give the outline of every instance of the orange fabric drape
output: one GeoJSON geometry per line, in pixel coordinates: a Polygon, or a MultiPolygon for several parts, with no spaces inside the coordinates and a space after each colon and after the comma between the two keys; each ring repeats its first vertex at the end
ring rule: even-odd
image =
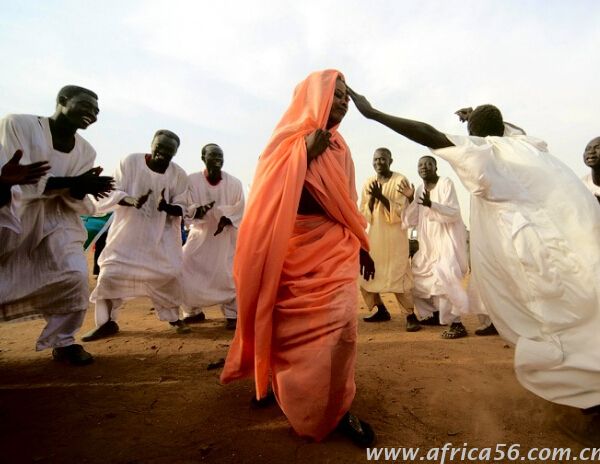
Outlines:
{"type": "Polygon", "coordinates": [[[341,74],[333,69],[311,74],[296,87],[290,106],[276,127],[266,148],[260,156],[244,217],[240,226],[234,263],[234,278],[236,283],[238,307],[238,325],[221,377],[223,383],[254,375],[258,397],[266,396],[271,362],[273,335],[273,312],[277,303],[284,263],[286,259],[297,218],[297,209],[304,184],[328,214],[328,219],[340,225],[355,238],[355,243],[368,250],[368,240],[365,230],[366,224],[359,212],[356,203],[357,197],[354,182],[354,168],[348,147],[336,127],[331,129],[331,146],[307,168],[305,136],[319,128],[325,129],[332,104],[336,80],[341,74]]]}

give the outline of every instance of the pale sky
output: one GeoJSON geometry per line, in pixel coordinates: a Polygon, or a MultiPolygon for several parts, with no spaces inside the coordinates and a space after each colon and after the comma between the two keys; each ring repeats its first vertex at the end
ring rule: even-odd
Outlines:
{"type": "MultiPolygon", "coordinates": [[[[506,120],[523,127],[529,134],[548,141],[550,151],[580,175],[587,172],[581,156],[587,142],[600,134],[600,98],[598,79],[600,68],[600,1],[576,1],[451,1],[351,1],[155,1],[0,1],[0,8],[0,116],[10,113],[53,114],[56,91],[66,83],[85,86],[99,93],[100,115],[97,123],[81,133],[98,150],[97,163],[111,173],[120,159],[130,153],[148,151],[153,133],[161,127],[179,133],[182,143],[175,161],[190,173],[204,168],[199,153],[205,143],[216,142],[225,150],[225,170],[240,178],[246,187],[251,183],[257,159],[290,100],[294,86],[314,70],[338,68],[355,90],[366,95],[376,108],[400,116],[424,121],[447,133],[467,134],[453,112],[459,108],[492,102],[501,109],[506,120]]],[[[390,148],[394,157],[392,168],[417,183],[416,162],[428,150],[361,116],[352,105],[340,129],[353,153],[359,187],[372,172],[372,151],[381,146],[390,148]]],[[[439,161],[439,174],[452,176],[459,192],[465,220],[468,216],[468,196],[445,162],[439,161]]]]}

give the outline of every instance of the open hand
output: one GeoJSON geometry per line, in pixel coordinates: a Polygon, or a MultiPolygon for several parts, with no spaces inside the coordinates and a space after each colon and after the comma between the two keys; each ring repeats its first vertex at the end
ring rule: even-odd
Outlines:
{"type": "Polygon", "coordinates": [[[114,190],[114,178],[110,176],[101,176],[103,169],[100,167],[95,167],[80,175],[75,177],[75,185],[71,189],[72,195],[76,198],[82,198],[87,194],[93,195],[96,200],[107,197],[112,190],[114,190]]]}
{"type": "Polygon", "coordinates": [[[215,201],[213,201],[209,203],[208,204],[199,206],[196,210],[196,212],[194,216],[195,219],[201,219],[205,216],[207,212],[213,208],[215,204],[215,201]]]}
{"type": "Polygon", "coordinates": [[[142,195],[136,199],[134,204],[135,208],[140,209],[147,201],[149,197],[152,192],[152,189],[149,189],[147,193],[143,195],[142,195]]]}
{"type": "Polygon", "coordinates": [[[457,110],[454,114],[458,115],[460,122],[463,122],[468,121],[470,116],[473,111],[473,107],[468,107],[457,110]]]}
{"type": "Polygon", "coordinates": [[[425,189],[420,199],[419,200],[419,204],[427,207],[431,207],[432,205],[432,203],[430,197],[430,193],[429,191],[425,189]]]}
{"type": "Polygon", "coordinates": [[[367,118],[371,118],[375,112],[375,111],[370,102],[362,95],[358,94],[347,85],[347,90],[348,94],[361,114],[367,118]]]}
{"type": "Polygon", "coordinates": [[[219,221],[217,229],[214,234],[214,236],[220,235],[226,226],[231,225],[232,225],[232,223],[230,219],[224,216],[222,216],[219,221]]]}
{"type": "Polygon", "coordinates": [[[37,183],[40,178],[47,173],[50,167],[47,161],[37,162],[29,164],[19,164],[23,154],[22,150],[17,150],[9,161],[1,168],[0,175],[0,183],[8,186],[33,184],[37,183]]]}
{"type": "Polygon", "coordinates": [[[361,248],[359,255],[360,269],[360,273],[363,277],[367,281],[375,277],[375,266],[374,262],[367,251],[361,248]]]}
{"type": "Polygon", "coordinates": [[[397,191],[404,196],[411,202],[415,199],[414,198],[415,189],[413,184],[409,183],[407,179],[403,179],[397,187],[397,191]]]}
{"type": "Polygon", "coordinates": [[[331,133],[322,129],[318,129],[313,132],[305,137],[305,140],[307,152],[307,163],[315,159],[323,153],[330,145],[330,141],[331,133]]]}
{"type": "Polygon", "coordinates": [[[379,182],[375,181],[374,181],[370,184],[368,192],[370,196],[376,199],[381,200],[381,199],[383,195],[382,190],[382,186],[379,182]]]}

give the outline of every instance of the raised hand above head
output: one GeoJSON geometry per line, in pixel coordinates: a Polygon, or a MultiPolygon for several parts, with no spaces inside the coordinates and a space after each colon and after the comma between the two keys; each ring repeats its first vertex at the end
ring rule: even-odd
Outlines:
{"type": "Polygon", "coordinates": [[[462,108],[456,111],[455,112],[454,114],[458,115],[460,122],[464,122],[468,120],[470,116],[473,111],[473,107],[465,107],[467,108],[462,108]]]}
{"type": "Polygon", "coordinates": [[[361,114],[369,119],[375,111],[370,102],[362,95],[358,94],[353,90],[347,86],[347,90],[348,94],[361,114]]]}
{"type": "Polygon", "coordinates": [[[23,154],[22,150],[17,150],[12,157],[0,170],[0,184],[11,186],[16,185],[25,185],[37,183],[40,178],[47,173],[51,166],[45,161],[28,164],[20,164],[23,154]]]}

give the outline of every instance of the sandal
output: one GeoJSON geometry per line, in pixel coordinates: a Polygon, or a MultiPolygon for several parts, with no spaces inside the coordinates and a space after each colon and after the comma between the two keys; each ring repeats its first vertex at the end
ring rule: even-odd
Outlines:
{"type": "Polygon", "coordinates": [[[372,427],[368,424],[349,412],[347,412],[340,421],[336,429],[338,431],[347,437],[356,445],[362,448],[366,448],[371,446],[374,444],[376,437],[372,427]]]}
{"type": "Polygon", "coordinates": [[[456,339],[466,337],[468,334],[466,329],[461,322],[456,322],[451,324],[450,328],[442,333],[442,338],[447,339],[456,339]]]}

